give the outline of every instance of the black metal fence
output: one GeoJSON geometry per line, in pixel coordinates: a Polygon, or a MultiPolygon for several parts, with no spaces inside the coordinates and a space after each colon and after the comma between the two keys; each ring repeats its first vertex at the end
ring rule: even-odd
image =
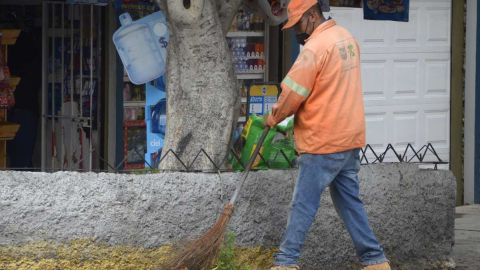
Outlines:
{"type": "MultiPolygon", "coordinates": [[[[362,165],[392,162],[430,164],[436,169],[439,164],[447,164],[449,163],[441,159],[433,145],[430,143],[417,150],[412,144],[407,144],[404,149],[400,150],[389,143],[384,151],[375,151],[374,147],[368,144],[360,150],[360,160],[362,165]]],[[[211,172],[212,168],[198,169],[195,165],[201,156],[206,157],[215,172],[220,171],[233,171],[231,164],[233,160],[240,165],[242,171],[245,169],[246,164],[243,164],[239,155],[232,147],[229,152],[229,158],[219,164],[215,163],[213,159],[202,147],[190,162],[181,159],[177,153],[173,149],[169,149],[161,155],[157,164],[150,164],[146,161],[144,162],[148,165],[148,169],[156,169],[160,163],[168,157],[173,158],[181,164],[180,171],[191,172],[196,172],[200,171],[211,172]]],[[[296,160],[291,160],[283,150],[278,151],[281,156],[288,165],[288,168],[297,168],[296,160]]],[[[273,167],[269,161],[260,153],[259,157],[267,169],[278,169],[277,167],[273,167]]],[[[115,167],[107,165],[116,172],[122,172],[118,169],[124,164],[120,164],[115,167]]],[[[135,152],[137,155],[143,159],[143,154],[135,152]]]]}
{"type": "MultiPolygon", "coordinates": [[[[116,165],[112,165],[102,157],[98,155],[99,161],[104,164],[105,169],[101,170],[91,170],[95,172],[136,173],[153,173],[158,172],[158,165],[167,158],[174,158],[182,166],[176,171],[189,172],[223,172],[234,171],[231,164],[234,160],[240,166],[240,170],[244,170],[246,165],[242,162],[238,153],[231,147],[229,154],[225,160],[219,164],[215,163],[213,158],[202,147],[191,161],[182,160],[178,154],[173,149],[169,149],[164,153],[158,153],[158,158],[156,164],[151,164],[144,159],[144,154],[135,149],[135,154],[144,161],[147,166],[142,170],[124,170],[123,167],[126,161],[127,157],[116,165]],[[206,158],[210,164],[209,168],[199,169],[196,164],[202,156],[206,158]]],[[[360,160],[362,165],[371,164],[399,162],[406,163],[427,164],[432,165],[434,169],[437,169],[439,164],[448,164],[447,161],[442,160],[432,144],[430,143],[416,150],[412,144],[407,144],[403,149],[395,148],[392,144],[388,144],[386,148],[381,151],[375,150],[372,146],[368,144],[360,150],[360,160]]],[[[291,160],[283,150],[278,150],[281,156],[288,165],[285,169],[296,168],[297,166],[296,160],[291,160]]],[[[278,169],[278,167],[273,167],[269,161],[260,153],[259,157],[263,162],[263,168],[268,169],[278,169]]],[[[41,171],[41,168],[9,168],[5,170],[41,171]]],[[[61,169],[51,169],[49,170],[43,170],[48,172],[61,171],[61,169]]],[[[85,172],[86,170],[74,170],[85,172]]]]}

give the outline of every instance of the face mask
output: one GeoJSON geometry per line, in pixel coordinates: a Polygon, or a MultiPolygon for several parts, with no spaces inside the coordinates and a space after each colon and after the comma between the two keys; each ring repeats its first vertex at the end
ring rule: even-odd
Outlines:
{"type": "Polygon", "coordinates": [[[301,45],[305,45],[305,40],[309,38],[311,36],[305,32],[301,33],[296,34],[296,38],[298,43],[301,45]]]}
{"type": "MultiPolygon", "coordinates": [[[[301,32],[303,33],[297,33],[296,36],[297,42],[301,45],[305,45],[305,42],[310,36],[311,35],[305,32],[301,32]]],[[[306,29],[308,29],[308,25],[309,26],[308,24],[306,29]]]]}

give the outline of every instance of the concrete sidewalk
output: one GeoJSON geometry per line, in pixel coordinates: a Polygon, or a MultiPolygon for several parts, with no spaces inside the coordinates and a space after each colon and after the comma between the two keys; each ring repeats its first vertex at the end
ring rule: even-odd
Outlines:
{"type": "Polygon", "coordinates": [[[480,205],[471,205],[467,206],[456,207],[455,230],[455,244],[453,249],[454,259],[457,265],[456,270],[480,270],[480,205]]]}

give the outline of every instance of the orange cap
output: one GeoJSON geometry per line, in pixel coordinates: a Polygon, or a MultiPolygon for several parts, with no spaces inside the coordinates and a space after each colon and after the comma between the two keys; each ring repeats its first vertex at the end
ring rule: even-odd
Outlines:
{"type": "Polygon", "coordinates": [[[286,24],[282,27],[282,31],[283,30],[290,28],[296,24],[301,18],[305,12],[311,8],[313,6],[318,3],[318,0],[291,0],[288,5],[287,10],[288,16],[288,20],[286,24]]]}

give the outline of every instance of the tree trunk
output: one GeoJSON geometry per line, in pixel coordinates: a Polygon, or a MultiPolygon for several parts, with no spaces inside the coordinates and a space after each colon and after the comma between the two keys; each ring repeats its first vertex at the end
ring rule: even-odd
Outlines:
{"type": "MultiPolygon", "coordinates": [[[[166,76],[167,86],[167,128],[163,152],[164,156],[171,148],[188,167],[202,148],[219,167],[223,163],[228,152],[233,128],[238,118],[239,106],[239,95],[230,52],[226,41],[224,25],[230,23],[231,19],[221,19],[217,10],[222,7],[217,0],[193,0],[189,1],[167,0],[166,4],[170,31],[170,42],[168,49],[167,72],[166,76]]],[[[183,166],[170,152],[160,165],[161,170],[185,170],[183,166]]],[[[202,152],[190,169],[205,170],[211,170],[216,168],[202,152]]],[[[231,0],[226,3],[237,2],[238,9],[239,0],[231,0]]],[[[231,14],[222,14],[226,18],[230,18],[231,14]]],[[[165,5],[165,1],[159,1],[161,5],[165,5]]]]}

